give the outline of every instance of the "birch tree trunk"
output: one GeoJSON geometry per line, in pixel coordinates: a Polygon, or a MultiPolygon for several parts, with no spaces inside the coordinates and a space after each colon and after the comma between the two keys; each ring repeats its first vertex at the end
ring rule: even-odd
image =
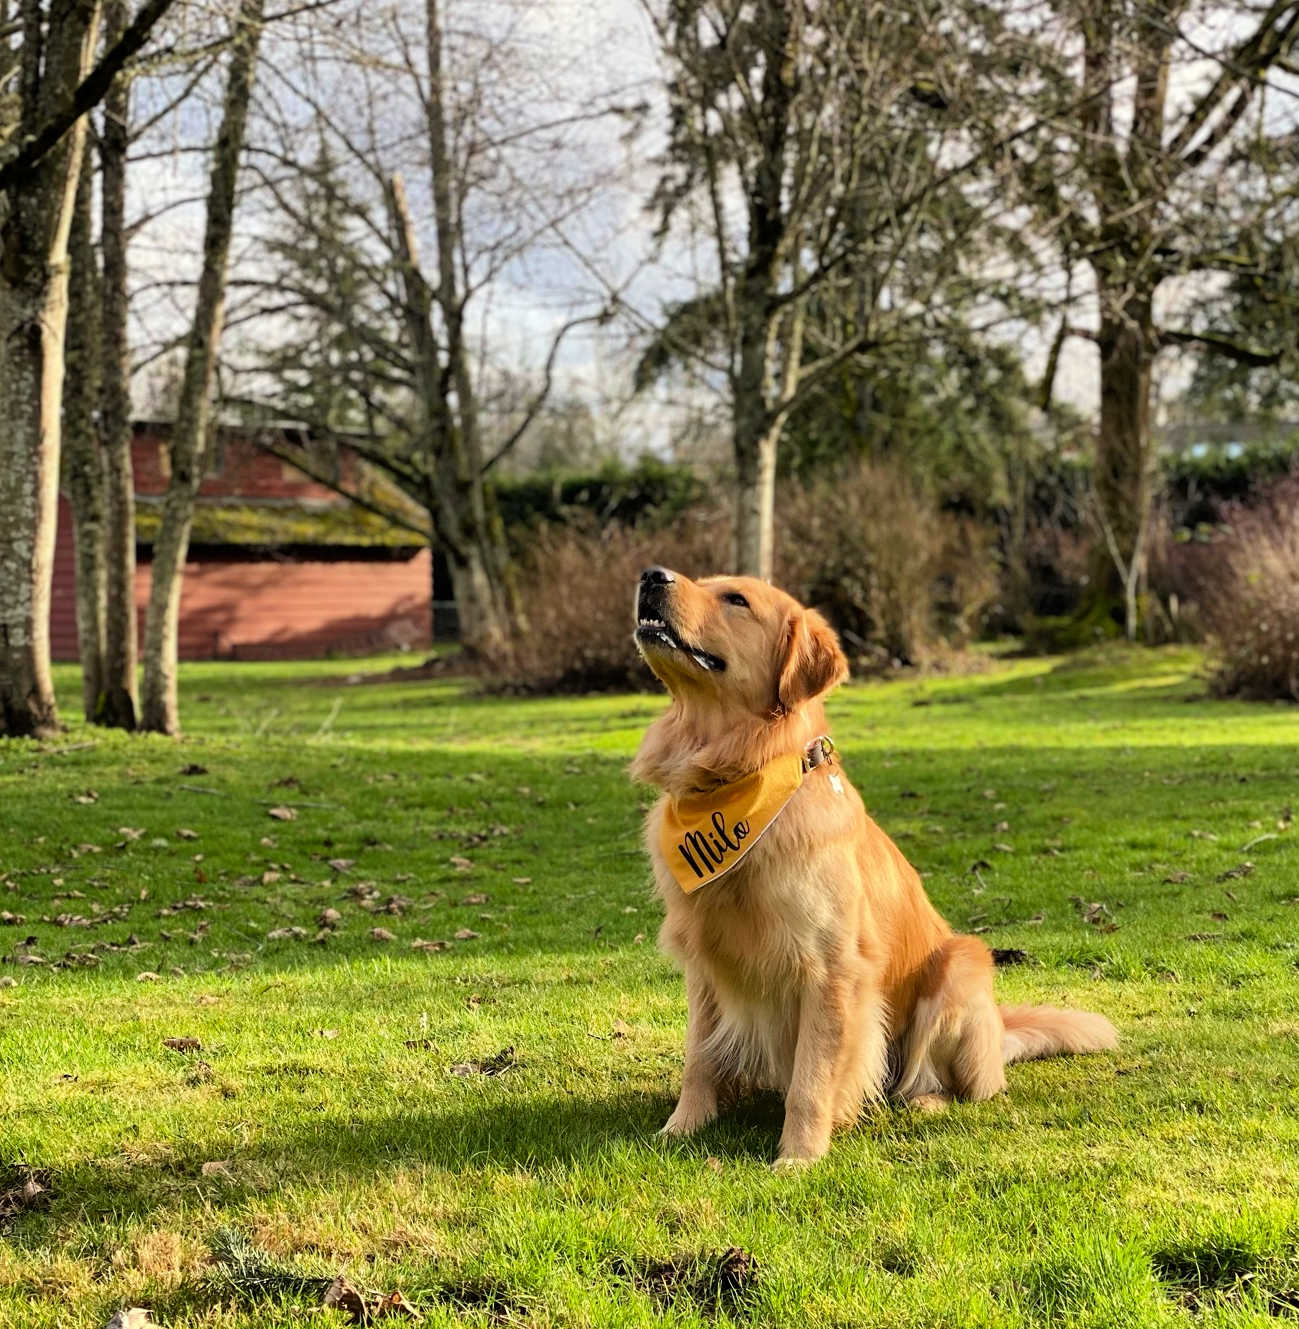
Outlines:
{"type": "MultiPolygon", "coordinates": [[[[76,120],[51,148],[12,179],[0,203],[0,734],[42,736],[59,728],[49,664],[49,613],[60,463],[63,351],[68,292],[68,242],[85,133],[84,118],[76,120]]],[[[31,141],[70,97],[89,69],[100,17],[97,0],[65,0],[47,13],[33,0],[22,8],[18,84],[20,112],[15,142],[31,141]]]]}
{"type": "MultiPolygon", "coordinates": [[[[106,579],[105,644],[103,676],[94,719],[104,725],[132,730],[136,727],[137,617],[135,607],[135,518],[130,391],[125,203],[130,91],[130,77],[120,72],[105,98],[100,150],[101,180],[101,285],[102,289],[100,434],[105,474],[105,545],[106,579]]],[[[112,43],[126,26],[127,14],[123,0],[108,0],[106,11],[107,40],[112,43]]]]}
{"type": "Polygon", "coordinates": [[[178,630],[181,589],[195,501],[205,468],[215,359],[223,325],[226,278],[235,202],[235,192],[262,27],[263,0],[243,0],[236,23],[220,128],[215,148],[208,195],[202,266],[171,448],[171,475],[162,506],[161,525],[154,545],[150,596],[146,624],[140,724],[145,730],[170,734],[179,733],[177,685],[178,630]]]}
{"type": "Polygon", "coordinates": [[[742,346],[740,369],[733,392],[732,411],[732,435],[736,474],[735,572],[769,580],[773,571],[775,482],[779,427],[773,427],[768,420],[770,329],[764,326],[760,308],[750,315],[756,325],[742,346]]]}
{"type": "Polygon", "coordinates": [[[92,235],[93,158],[83,150],[70,239],[69,314],[65,340],[66,373],[63,396],[63,478],[73,517],[76,557],[76,616],[85,719],[94,720],[103,684],[106,641],[105,491],[103,460],[96,417],[100,356],[99,316],[100,310],[99,276],[92,235]]]}

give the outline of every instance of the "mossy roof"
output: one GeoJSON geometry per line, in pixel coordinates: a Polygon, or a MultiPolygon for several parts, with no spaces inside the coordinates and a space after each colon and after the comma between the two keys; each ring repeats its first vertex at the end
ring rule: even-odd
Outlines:
{"type": "MultiPolygon", "coordinates": [[[[371,512],[351,504],[314,504],[279,501],[197,500],[190,543],[247,547],[322,546],[345,546],[416,547],[425,543],[416,532],[396,525],[371,512]]],[[[161,502],[157,499],[137,498],[136,531],[137,542],[151,546],[161,525],[161,502]]]]}

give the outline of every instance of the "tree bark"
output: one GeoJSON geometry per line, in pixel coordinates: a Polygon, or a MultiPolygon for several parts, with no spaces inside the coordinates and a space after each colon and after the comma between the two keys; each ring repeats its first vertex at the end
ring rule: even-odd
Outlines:
{"type": "Polygon", "coordinates": [[[1102,289],[1102,315],[1099,333],[1101,407],[1094,479],[1094,491],[1101,536],[1094,561],[1091,607],[1124,605],[1124,629],[1130,640],[1137,636],[1140,601],[1146,586],[1149,528],[1153,495],[1153,452],[1150,436],[1150,401],[1153,361],[1156,350],[1151,298],[1145,293],[1127,294],[1125,299],[1108,304],[1102,289]]]}
{"type": "MultiPolygon", "coordinates": [[[[0,203],[0,734],[42,736],[58,730],[58,718],[50,671],[49,616],[60,463],[64,336],[68,293],[68,242],[85,133],[84,120],[76,120],[66,134],[6,191],[0,203]]],[[[97,35],[99,12],[97,0],[77,0],[44,17],[35,1],[24,6],[18,87],[20,110],[16,139],[31,141],[86,75],[97,35]]]]}
{"type": "MultiPolygon", "coordinates": [[[[105,469],[106,640],[102,684],[94,718],[103,725],[133,730],[136,725],[137,616],[135,606],[135,511],[131,422],[125,203],[130,91],[130,75],[119,73],[105,98],[100,150],[101,174],[101,244],[102,266],[101,363],[102,367],[100,433],[105,469]]],[[[105,10],[110,44],[126,26],[127,12],[123,0],[109,0],[105,10]]]]}
{"type": "MultiPolygon", "coordinates": [[[[506,620],[485,496],[474,392],[460,330],[462,314],[455,277],[454,244],[459,234],[448,195],[435,210],[447,209],[438,231],[440,282],[436,292],[422,274],[403,181],[395,175],[389,183],[388,207],[403,280],[405,321],[413,355],[420,412],[417,424],[426,490],[422,496],[438,543],[446,551],[463,648],[472,655],[492,656],[504,651],[506,620]],[[446,350],[438,348],[431,319],[435,299],[449,332],[446,350]],[[450,269],[440,257],[447,244],[452,244],[450,269]],[[454,408],[448,390],[448,379],[454,386],[454,408]]],[[[441,81],[434,81],[430,99],[440,96],[441,81]]],[[[431,26],[436,22],[435,0],[429,0],[431,26]]],[[[441,117],[429,112],[441,131],[441,117]]],[[[440,158],[441,169],[449,169],[446,158],[440,158]]]]}
{"type": "Polygon", "coordinates": [[[103,684],[106,647],[105,476],[96,416],[100,355],[100,304],[99,277],[92,235],[93,158],[83,150],[70,239],[69,316],[65,341],[66,372],[63,395],[63,479],[73,516],[76,554],[76,613],[84,713],[88,722],[94,720],[103,684]]]}
{"type": "Polygon", "coordinates": [[[778,444],[783,418],[774,412],[786,384],[776,385],[772,360],[780,316],[776,287],[790,231],[784,191],[796,83],[795,60],[799,38],[791,6],[783,2],[766,7],[759,22],[764,58],[761,101],[757,110],[759,157],[745,186],[749,251],[735,301],[738,355],[731,381],[732,432],[737,484],[735,547],[735,571],[769,580],[773,572],[775,479],[778,444]]]}
{"type": "Polygon", "coordinates": [[[215,359],[223,325],[227,267],[233,224],[236,185],[262,29],[263,0],[243,0],[238,15],[208,194],[202,265],[171,449],[171,476],[163,502],[161,525],[154,544],[150,598],[147,612],[140,726],[149,731],[173,734],[180,732],[177,687],[178,633],[181,590],[195,501],[205,468],[215,359]]]}
{"type": "Polygon", "coordinates": [[[444,412],[445,433],[438,448],[437,482],[443,510],[434,517],[439,530],[448,541],[448,554],[464,646],[472,653],[494,655],[503,650],[506,639],[506,615],[503,590],[496,572],[504,560],[502,550],[493,546],[494,529],[487,508],[483,476],[484,464],[476,396],[464,334],[464,302],[457,275],[457,265],[462,249],[461,215],[452,191],[455,167],[449,148],[445,120],[442,33],[438,0],[426,0],[425,14],[429,83],[425,103],[438,264],[438,283],[433,293],[441,314],[446,339],[444,383],[448,378],[455,397],[454,418],[444,412]],[[454,494],[454,511],[448,510],[447,497],[454,494]],[[462,593],[470,598],[461,606],[462,593]]]}

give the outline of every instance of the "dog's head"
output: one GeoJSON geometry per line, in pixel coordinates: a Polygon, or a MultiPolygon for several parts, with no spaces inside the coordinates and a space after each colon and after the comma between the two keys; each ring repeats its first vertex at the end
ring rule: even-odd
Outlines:
{"type": "Polygon", "coordinates": [[[709,700],[725,709],[763,718],[787,714],[830,690],[847,676],[847,663],[834,632],[822,616],[765,582],[749,577],[712,576],[697,582],[658,566],[643,572],[637,589],[635,641],[650,667],[678,701],[709,700]]]}

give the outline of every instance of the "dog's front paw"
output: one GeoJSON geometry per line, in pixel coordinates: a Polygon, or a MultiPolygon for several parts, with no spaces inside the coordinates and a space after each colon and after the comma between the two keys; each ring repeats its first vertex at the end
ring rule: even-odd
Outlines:
{"type": "Polygon", "coordinates": [[[667,1121],[657,1134],[661,1136],[687,1136],[693,1134],[716,1117],[716,1108],[705,1105],[688,1104],[683,1101],[679,1103],[667,1121]]]}
{"type": "Polygon", "coordinates": [[[818,1156],[780,1156],[771,1163],[770,1167],[773,1172],[788,1174],[804,1170],[816,1162],[818,1156]]]}

